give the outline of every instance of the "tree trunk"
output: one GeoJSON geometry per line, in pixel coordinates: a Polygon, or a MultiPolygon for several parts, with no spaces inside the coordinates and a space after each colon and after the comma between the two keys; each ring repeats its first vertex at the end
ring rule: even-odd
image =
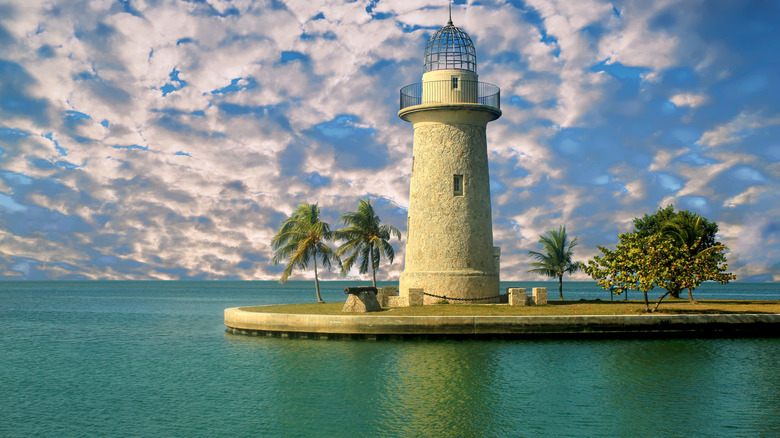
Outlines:
{"type": "Polygon", "coordinates": [[[373,247],[370,247],[369,249],[370,265],[371,263],[373,282],[373,287],[376,288],[376,273],[374,265],[373,254],[373,247]]]}
{"type": "Polygon", "coordinates": [[[662,300],[668,295],[670,295],[670,293],[668,290],[666,293],[662,295],[656,304],[652,311],[653,312],[655,312],[659,306],[662,300]]]}
{"type": "Polygon", "coordinates": [[[563,301],[562,288],[562,275],[558,275],[559,285],[559,293],[560,301],[563,301]]]}
{"type": "Polygon", "coordinates": [[[648,312],[649,312],[649,304],[648,300],[647,291],[643,291],[644,293],[644,297],[645,311],[648,312]]]}
{"type": "Polygon", "coordinates": [[[315,249],[314,256],[314,261],[315,283],[315,289],[317,301],[319,303],[324,303],[324,301],[321,296],[320,291],[318,276],[317,264],[316,255],[316,251],[315,249]]]}
{"type": "Polygon", "coordinates": [[[692,304],[697,304],[697,302],[693,299],[692,294],[692,290],[694,289],[690,287],[688,288],[688,292],[689,302],[692,304]]]}

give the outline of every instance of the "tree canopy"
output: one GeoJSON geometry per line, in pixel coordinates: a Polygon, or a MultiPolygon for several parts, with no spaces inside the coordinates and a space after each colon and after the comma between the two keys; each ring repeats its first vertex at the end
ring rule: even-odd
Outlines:
{"type": "Polygon", "coordinates": [[[336,257],[340,259],[345,254],[350,254],[342,263],[342,275],[346,274],[356,262],[359,262],[359,272],[363,274],[367,273],[370,266],[372,273],[373,286],[376,287],[376,272],[378,268],[382,254],[392,263],[394,256],[393,247],[388,243],[393,234],[400,240],[401,234],[397,228],[391,225],[382,225],[380,220],[368,199],[360,199],[357,211],[347,213],[341,217],[343,223],[347,226],[338,230],[334,234],[337,239],[346,241],[336,250],[336,257]]]}
{"type": "Polygon", "coordinates": [[[314,267],[316,297],[318,302],[324,302],[320,293],[317,266],[317,258],[321,259],[323,267],[330,268],[332,263],[333,251],[324,241],[333,239],[333,233],[328,225],[319,218],[320,211],[318,205],[302,203],[298,205],[293,214],[284,221],[271,243],[272,249],[276,251],[271,261],[275,265],[284,260],[288,260],[280,282],[285,283],[295,268],[306,270],[311,259],[314,267]]]}
{"type": "Polygon", "coordinates": [[[562,289],[562,279],[564,274],[576,272],[581,269],[579,263],[572,262],[573,253],[573,249],[577,244],[577,238],[576,236],[569,242],[565,227],[561,225],[558,230],[548,230],[545,235],[540,235],[539,243],[542,245],[542,252],[533,251],[529,251],[529,255],[536,259],[536,262],[531,263],[532,268],[527,272],[541,274],[551,278],[558,278],[559,284],[559,296],[561,301],[563,300],[562,289]]]}
{"type": "Polygon", "coordinates": [[[729,273],[725,255],[729,248],[715,241],[717,225],[689,211],[676,212],[671,206],[634,221],[636,228],[633,232],[621,234],[615,251],[599,246],[602,256],[596,256],[583,266],[586,272],[601,286],[618,294],[631,289],[643,291],[646,310],[649,310],[647,292],[656,286],[666,290],[653,310],[657,309],[661,302],[667,295],[678,296],[683,289],[688,289],[690,302],[694,302],[692,294],[693,290],[707,280],[726,284],[737,277],[729,273]]]}

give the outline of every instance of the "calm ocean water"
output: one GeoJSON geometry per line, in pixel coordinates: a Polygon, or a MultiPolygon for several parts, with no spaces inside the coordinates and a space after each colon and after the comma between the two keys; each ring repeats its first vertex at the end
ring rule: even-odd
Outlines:
{"type": "MultiPolygon", "coordinates": [[[[314,301],[311,282],[290,282],[285,288],[274,282],[0,282],[0,437],[148,436],[212,437],[217,436],[509,436],[780,436],[780,338],[723,339],[442,341],[325,341],[234,336],[225,333],[222,312],[225,307],[314,301]]],[[[780,299],[780,284],[739,284],[702,286],[696,298],[780,299]]],[[[608,294],[590,283],[564,283],[566,299],[609,298],[608,294]]],[[[344,301],[344,282],[325,282],[325,301],[344,301]]],[[[556,283],[521,283],[526,287],[546,285],[552,298],[558,293],[556,283]]]]}

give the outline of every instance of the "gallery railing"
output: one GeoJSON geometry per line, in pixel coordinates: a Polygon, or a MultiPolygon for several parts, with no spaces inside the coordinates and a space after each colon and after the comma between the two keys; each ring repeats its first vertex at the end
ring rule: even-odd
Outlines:
{"type": "Polygon", "coordinates": [[[497,86],[487,83],[477,81],[459,80],[454,79],[450,80],[428,81],[407,85],[400,90],[400,109],[402,110],[408,107],[425,104],[470,103],[485,105],[500,109],[500,90],[497,86]]]}

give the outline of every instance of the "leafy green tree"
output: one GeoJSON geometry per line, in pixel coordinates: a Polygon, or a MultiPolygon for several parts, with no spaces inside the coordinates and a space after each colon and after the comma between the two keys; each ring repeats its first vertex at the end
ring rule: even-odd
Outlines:
{"type": "Polygon", "coordinates": [[[646,269],[646,261],[649,253],[648,242],[651,238],[644,238],[635,233],[626,233],[619,236],[619,243],[614,251],[601,246],[596,247],[604,254],[600,256],[595,256],[585,264],[581,264],[584,271],[597,281],[598,285],[605,289],[610,290],[615,294],[627,293],[628,290],[637,290],[643,292],[646,311],[650,311],[647,292],[653,288],[653,282],[646,269]]]}
{"type": "Polygon", "coordinates": [[[561,225],[558,230],[548,230],[545,235],[540,235],[539,243],[542,245],[543,252],[529,251],[529,254],[538,261],[531,263],[532,268],[527,272],[541,274],[551,278],[558,278],[559,284],[559,296],[561,301],[563,301],[562,288],[562,279],[564,274],[578,272],[581,268],[581,264],[572,261],[573,249],[577,244],[577,238],[576,236],[569,242],[565,227],[561,225]]]}
{"type": "MultiPolygon", "coordinates": [[[[707,251],[723,252],[729,250],[717,240],[718,226],[697,214],[686,210],[680,211],[675,211],[673,205],[669,205],[652,214],[639,218],[634,219],[635,231],[640,237],[646,237],[657,234],[662,235],[670,239],[681,248],[685,249],[686,253],[683,257],[692,259],[698,257],[700,253],[707,251]]],[[[677,298],[683,289],[687,289],[689,301],[694,304],[693,291],[696,286],[683,288],[682,284],[686,279],[681,279],[676,284],[672,281],[667,289],[670,295],[677,298]]]]}
{"type": "Polygon", "coordinates": [[[284,221],[271,243],[272,248],[275,252],[271,262],[276,265],[283,260],[287,260],[287,264],[281,278],[283,284],[287,281],[294,268],[307,269],[309,261],[313,261],[315,278],[315,290],[318,303],[324,302],[321,296],[318,277],[317,258],[321,260],[323,266],[329,269],[334,254],[332,249],[324,242],[333,238],[333,233],[328,225],[319,218],[320,211],[317,204],[309,204],[303,203],[298,205],[292,215],[284,221]]]}
{"type": "Polygon", "coordinates": [[[335,238],[346,241],[336,250],[336,257],[340,259],[346,253],[350,254],[342,263],[342,275],[346,275],[355,263],[359,260],[359,272],[363,274],[367,273],[370,266],[372,273],[373,286],[376,287],[376,272],[378,268],[382,254],[392,263],[394,256],[394,251],[389,242],[393,234],[400,240],[401,234],[397,228],[391,225],[382,225],[375,211],[367,199],[360,199],[357,211],[345,214],[341,218],[346,227],[335,232],[335,238]]]}
{"type": "Polygon", "coordinates": [[[605,289],[614,288],[617,294],[632,288],[644,292],[645,310],[650,312],[647,292],[657,285],[667,291],[661,296],[653,309],[654,312],[667,295],[678,296],[680,291],[687,288],[691,295],[693,289],[705,281],[714,281],[725,284],[737,277],[728,273],[725,254],[727,248],[721,244],[693,254],[688,247],[660,232],[644,236],[636,232],[620,234],[618,245],[614,251],[601,247],[597,247],[603,254],[588,261],[585,271],[605,289]]]}

